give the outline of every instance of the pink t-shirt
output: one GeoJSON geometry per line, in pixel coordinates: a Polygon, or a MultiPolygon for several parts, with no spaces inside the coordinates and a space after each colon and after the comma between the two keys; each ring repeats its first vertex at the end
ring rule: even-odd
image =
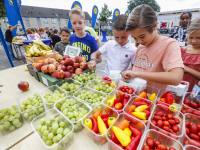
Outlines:
{"type": "MultiPolygon", "coordinates": [[[[134,67],[133,65],[132,71],[143,72],[167,72],[171,69],[181,67],[179,68],[184,68],[183,62],[182,60],[181,53],[180,49],[179,44],[175,39],[167,37],[161,36],[157,41],[149,46],[146,47],[141,45],[138,48],[136,53],[134,67]]],[[[159,88],[163,88],[167,86],[159,83],[157,83],[148,81],[148,85],[159,88]]]]}

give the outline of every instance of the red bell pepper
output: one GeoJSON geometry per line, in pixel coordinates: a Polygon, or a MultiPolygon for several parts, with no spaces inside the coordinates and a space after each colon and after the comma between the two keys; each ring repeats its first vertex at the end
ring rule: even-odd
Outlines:
{"type": "Polygon", "coordinates": [[[136,137],[138,135],[142,136],[140,135],[142,135],[141,131],[140,131],[136,128],[129,124],[129,128],[132,132],[132,134],[136,137]]]}
{"type": "Polygon", "coordinates": [[[127,99],[123,99],[122,107],[123,107],[127,104],[129,100],[127,99]]]}
{"type": "Polygon", "coordinates": [[[101,117],[102,119],[107,118],[109,117],[110,113],[109,111],[107,114],[103,114],[101,117]]]}
{"type": "Polygon", "coordinates": [[[118,101],[122,103],[124,98],[124,94],[122,94],[119,96],[119,100],[118,101]]]}
{"type": "Polygon", "coordinates": [[[137,124],[139,122],[135,119],[133,118],[138,118],[131,113],[127,111],[124,112],[130,116],[129,118],[127,115],[127,119],[134,124],[137,124]]]}
{"type": "Polygon", "coordinates": [[[139,93],[145,92],[147,95],[147,92],[143,90],[144,91],[142,91],[139,93]]]}
{"type": "Polygon", "coordinates": [[[163,110],[167,112],[171,113],[171,110],[169,109],[169,105],[166,104],[160,101],[157,101],[157,104],[161,104],[156,106],[163,110]]]}
{"type": "Polygon", "coordinates": [[[167,95],[166,93],[165,101],[166,100],[165,102],[170,105],[174,104],[173,103],[173,93],[172,95],[170,91],[167,95]]]}
{"type": "Polygon", "coordinates": [[[130,145],[126,146],[125,150],[136,150],[138,146],[140,141],[141,135],[137,135],[131,142],[131,143],[128,144],[130,145]]]}
{"type": "Polygon", "coordinates": [[[96,118],[92,118],[92,131],[96,133],[98,133],[98,126],[96,118]]]}
{"type": "Polygon", "coordinates": [[[172,92],[168,91],[165,93],[164,94],[161,98],[166,98],[167,94],[171,93],[172,92]]]}
{"type": "Polygon", "coordinates": [[[148,118],[150,115],[150,114],[149,110],[144,110],[143,112],[147,113],[146,114],[146,120],[148,120],[148,118]]]}
{"type": "Polygon", "coordinates": [[[124,149],[124,147],[120,144],[115,144],[118,146],[122,149],[124,149]]]}
{"type": "Polygon", "coordinates": [[[127,111],[125,111],[125,113],[133,117],[138,118],[135,116],[131,113],[127,111]]]}
{"type": "Polygon", "coordinates": [[[104,118],[102,119],[105,124],[107,128],[109,128],[108,123],[108,118],[104,118]]]}
{"type": "Polygon", "coordinates": [[[113,131],[110,136],[109,134],[109,137],[114,143],[119,144],[120,144],[120,143],[115,134],[114,133],[113,131]]]}
{"type": "Polygon", "coordinates": [[[145,102],[133,102],[133,106],[134,105],[137,107],[143,105],[147,105],[147,106],[149,105],[145,102]]]}
{"type": "Polygon", "coordinates": [[[115,104],[119,103],[118,99],[115,99],[114,102],[114,107],[115,105],[115,104]]]}
{"type": "Polygon", "coordinates": [[[148,99],[148,96],[146,95],[145,99],[148,99]]]}
{"type": "Polygon", "coordinates": [[[131,141],[136,137],[132,136],[130,137],[131,139],[131,141]]]}

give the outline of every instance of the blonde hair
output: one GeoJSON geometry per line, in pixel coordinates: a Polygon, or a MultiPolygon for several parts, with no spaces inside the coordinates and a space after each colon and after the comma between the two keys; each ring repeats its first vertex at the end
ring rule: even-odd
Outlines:
{"type": "Polygon", "coordinates": [[[189,35],[194,32],[198,30],[200,30],[200,17],[197,17],[197,18],[193,20],[189,26],[188,31],[189,35]]]}
{"type": "Polygon", "coordinates": [[[71,19],[72,15],[77,14],[75,15],[80,15],[85,21],[85,14],[80,7],[74,7],[74,8],[70,10],[69,15],[70,19],[71,19]]]}

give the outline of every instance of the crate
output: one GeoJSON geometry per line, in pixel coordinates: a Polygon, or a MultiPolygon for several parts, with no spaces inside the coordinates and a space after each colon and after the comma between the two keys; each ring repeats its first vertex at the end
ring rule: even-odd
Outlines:
{"type": "Polygon", "coordinates": [[[39,81],[44,84],[44,85],[49,87],[50,86],[55,85],[60,81],[62,80],[60,79],[59,79],[52,77],[48,74],[44,74],[43,72],[38,72],[39,81]]]}
{"type": "Polygon", "coordinates": [[[38,72],[35,68],[36,67],[34,67],[30,64],[28,65],[27,66],[28,70],[30,75],[34,76],[34,78],[38,81],[39,81],[38,72]]]}
{"type": "Polygon", "coordinates": [[[59,53],[54,51],[54,53],[52,54],[48,54],[43,56],[35,57],[27,57],[27,55],[25,52],[24,55],[26,59],[27,64],[30,64],[38,62],[40,60],[47,58],[54,58],[56,54],[57,54],[59,53]]]}

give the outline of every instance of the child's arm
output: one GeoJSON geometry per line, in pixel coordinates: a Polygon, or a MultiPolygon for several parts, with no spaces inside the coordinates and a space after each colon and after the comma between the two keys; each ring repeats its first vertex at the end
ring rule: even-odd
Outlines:
{"type": "Polygon", "coordinates": [[[101,57],[101,53],[98,49],[97,51],[91,54],[91,59],[97,59],[97,63],[96,61],[92,60],[89,62],[88,63],[88,67],[93,70],[96,68],[96,64],[101,62],[102,61],[101,57]],[[100,58],[99,59],[99,57],[100,57],[100,58]]]}
{"type": "Polygon", "coordinates": [[[199,79],[200,79],[200,72],[191,68],[190,68],[185,65],[184,66],[184,71],[190,74],[199,79]]]}
{"type": "Polygon", "coordinates": [[[180,84],[181,81],[183,77],[183,68],[176,68],[172,69],[167,72],[137,72],[131,71],[129,70],[122,73],[123,78],[126,80],[136,78],[136,77],[141,78],[145,80],[159,83],[163,84],[176,85],[180,84]]]}

